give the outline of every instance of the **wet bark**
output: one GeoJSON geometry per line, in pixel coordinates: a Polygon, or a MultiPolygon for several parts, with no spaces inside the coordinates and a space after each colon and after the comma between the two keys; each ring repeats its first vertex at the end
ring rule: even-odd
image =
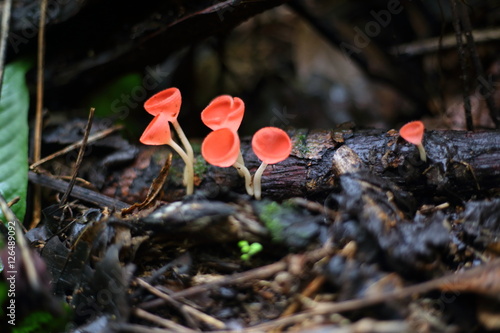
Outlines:
{"type": "MultiPolygon", "coordinates": [[[[326,195],[337,189],[339,174],[367,170],[397,185],[403,190],[418,196],[445,197],[449,200],[468,198],[473,195],[486,196],[500,192],[500,131],[473,132],[459,131],[427,131],[423,142],[427,153],[427,163],[421,162],[417,148],[403,140],[395,130],[386,132],[378,130],[362,131],[317,131],[295,130],[289,132],[293,142],[293,148],[290,158],[280,163],[268,166],[262,178],[263,197],[282,199],[298,196],[313,198],[326,195]]],[[[196,166],[196,191],[203,190],[214,195],[224,189],[228,189],[240,192],[245,192],[243,181],[233,168],[222,168],[207,166],[199,161],[196,166]]],[[[183,163],[174,158],[174,164],[169,176],[169,182],[166,186],[164,200],[176,200],[181,198],[184,192],[181,182],[183,163]]],[[[250,148],[248,139],[242,139],[242,152],[247,166],[253,175],[259,165],[259,161],[250,148]]],[[[157,165],[162,160],[155,157],[157,165]]]]}
{"type": "MultiPolygon", "coordinates": [[[[295,130],[289,131],[293,144],[292,154],[285,161],[267,167],[262,178],[263,197],[279,200],[294,197],[303,197],[311,199],[320,199],[339,189],[339,175],[360,171],[369,172],[388,181],[414,196],[428,198],[427,202],[461,201],[473,197],[477,198],[488,197],[500,194],[500,131],[473,132],[459,131],[427,131],[424,138],[424,144],[427,154],[427,162],[422,162],[416,147],[401,139],[396,131],[392,130],[387,132],[379,130],[361,131],[318,131],[295,130]]],[[[165,147],[144,147],[135,159],[134,163],[124,168],[122,163],[115,171],[102,171],[106,181],[99,191],[118,202],[101,204],[124,208],[124,202],[131,204],[143,201],[153,181],[158,175],[170,151],[165,147]]],[[[197,153],[195,172],[195,195],[214,197],[225,191],[245,192],[244,180],[240,178],[234,168],[221,168],[208,165],[197,153]]],[[[184,162],[174,154],[174,159],[167,178],[162,199],[168,201],[183,199],[186,192],[182,184],[184,162]]],[[[253,175],[260,164],[249,144],[249,138],[244,138],[240,144],[246,165],[253,175]]],[[[65,181],[30,174],[30,181],[61,192],[66,190],[65,181]]],[[[99,200],[93,191],[82,189],[71,193],[73,197],[96,204],[99,200]]],[[[83,174],[84,178],[95,184],[90,174],[83,174]]],[[[101,165],[94,161],[93,166],[101,165]]]]}

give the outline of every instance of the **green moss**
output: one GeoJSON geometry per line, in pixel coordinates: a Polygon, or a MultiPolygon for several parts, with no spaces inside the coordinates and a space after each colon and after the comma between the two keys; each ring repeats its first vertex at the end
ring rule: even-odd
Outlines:
{"type": "Polygon", "coordinates": [[[194,166],[194,173],[200,177],[201,177],[206,173],[208,169],[208,165],[204,158],[200,155],[199,155],[195,157],[194,166]]]}
{"type": "Polygon", "coordinates": [[[61,332],[66,331],[66,326],[69,321],[71,317],[71,310],[68,305],[64,304],[64,311],[65,313],[61,316],[56,317],[52,314],[46,311],[37,311],[33,312],[23,319],[23,321],[15,326],[12,332],[15,333],[24,333],[61,332]]]}
{"type": "Polygon", "coordinates": [[[319,234],[320,228],[317,218],[313,217],[308,211],[296,205],[293,201],[285,201],[280,204],[276,202],[272,202],[267,200],[262,200],[262,202],[254,203],[260,219],[269,231],[273,241],[285,245],[291,249],[303,249],[313,242],[319,234]]]}
{"type": "Polygon", "coordinates": [[[260,212],[259,218],[263,221],[266,227],[271,234],[273,240],[275,241],[282,242],[284,235],[283,236],[284,228],[281,222],[281,216],[282,207],[278,203],[273,201],[263,206],[260,212]]]}
{"type": "Polygon", "coordinates": [[[307,136],[305,133],[301,133],[296,135],[297,140],[296,141],[296,147],[300,154],[303,156],[307,155],[310,151],[307,145],[307,136]]]}

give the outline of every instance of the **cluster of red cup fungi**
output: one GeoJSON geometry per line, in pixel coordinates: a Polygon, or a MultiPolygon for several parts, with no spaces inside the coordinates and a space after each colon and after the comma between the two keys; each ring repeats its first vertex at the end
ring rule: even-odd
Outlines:
{"type": "MultiPolygon", "coordinates": [[[[218,167],[235,167],[240,176],[244,177],[247,193],[261,199],[261,181],[262,175],[267,165],[279,163],[288,157],[292,148],[291,140],[286,132],[276,127],[265,127],[257,131],[252,138],[252,148],[255,154],[262,162],[253,177],[245,166],[240,149],[240,140],[237,132],[243,119],[245,108],[244,102],[240,98],[227,95],[221,95],[212,100],[206,108],[201,112],[201,118],[204,124],[212,130],[203,141],[201,149],[202,155],[207,162],[218,167]]],[[[140,142],[149,145],[169,145],[178,153],[185,162],[184,179],[187,196],[194,192],[194,154],[191,146],[177,120],[180,110],[182,99],[179,89],[174,87],[159,92],[146,101],[144,105],[145,110],[154,117],[141,136],[140,142]],[[182,144],[183,148],[173,140],[169,124],[173,126],[182,144]]],[[[424,124],[420,121],[412,121],[400,128],[400,137],[417,146],[422,161],[426,162],[426,153],[422,142],[425,129],[424,124]]]]}
{"type": "MultiPolygon", "coordinates": [[[[203,158],[209,163],[218,167],[235,167],[240,175],[245,178],[246,192],[257,199],[261,199],[261,181],[262,175],[267,165],[279,163],[288,157],[292,148],[291,140],[286,132],[276,127],[265,127],[257,131],[252,138],[252,148],[257,157],[263,162],[252,177],[244,162],[240,149],[240,140],[237,132],[243,119],[245,108],[244,102],[240,98],[227,95],[221,95],[212,100],[206,108],[201,112],[201,118],[204,124],[212,130],[203,141],[201,151],[203,158]]],[[[146,111],[155,116],[140,138],[141,143],[152,145],[160,145],[165,144],[169,145],[179,154],[186,164],[184,175],[184,180],[186,187],[186,194],[192,194],[194,187],[194,175],[193,170],[194,158],[193,151],[177,120],[181,104],[181,94],[177,88],[170,88],[153,95],[144,105],[146,111]],[[172,124],[178,135],[184,148],[183,150],[172,138],[169,125],[172,124]]]]}

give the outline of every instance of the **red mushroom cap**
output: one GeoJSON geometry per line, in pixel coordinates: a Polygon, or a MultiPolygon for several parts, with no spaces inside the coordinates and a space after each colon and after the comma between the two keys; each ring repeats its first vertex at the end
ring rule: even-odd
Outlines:
{"type": "Polygon", "coordinates": [[[401,137],[402,137],[407,141],[415,145],[420,145],[422,142],[423,137],[425,128],[424,124],[420,121],[413,121],[406,124],[402,127],[401,128],[399,132],[401,137]]]}
{"type": "Polygon", "coordinates": [[[176,120],[179,113],[182,101],[181,93],[178,88],[173,87],[164,90],[157,93],[151,97],[144,103],[144,107],[146,111],[154,116],[158,115],[160,113],[164,113],[169,117],[169,121],[176,120]]]}
{"type": "Polygon", "coordinates": [[[238,135],[233,131],[227,128],[221,128],[209,133],[202,143],[201,150],[202,155],[207,162],[213,165],[221,167],[231,167],[236,161],[240,152],[240,141],[238,135]]]}
{"type": "Polygon", "coordinates": [[[286,132],[276,127],[264,127],[255,133],[252,139],[252,149],[259,159],[268,164],[274,164],[285,160],[290,154],[292,147],[291,140],[286,132]]]}
{"type": "Polygon", "coordinates": [[[160,113],[156,115],[144,131],[140,138],[140,142],[144,144],[151,145],[160,145],[167,144],[172,140],[171,135],[168,114],[160,113]]]}
{"type": "Polygon", "coordinates": [[[238,130],[243,118],[245,107],[244,103],[240,98],[227,95],[221,95],[212,100],[206,108],[201,112],[201,118],[204,124],[212,130],[216,130],[222,128],[228,128],[235,132],[238,130]]]}

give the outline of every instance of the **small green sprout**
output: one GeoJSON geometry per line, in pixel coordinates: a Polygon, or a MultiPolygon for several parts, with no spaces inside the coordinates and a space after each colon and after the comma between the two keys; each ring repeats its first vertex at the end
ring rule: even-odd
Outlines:
{"type": "Polygon", "coordinates": [[[240,247],[242,255],[241,254],[241,259],[244,261],[248,261],[252,256],[262,251],[263,250],[263,246],[259,243],[255,242],[251,244],[249,244],[247,240],[242,240],[238,242],[238,246],[240,247]]]}

